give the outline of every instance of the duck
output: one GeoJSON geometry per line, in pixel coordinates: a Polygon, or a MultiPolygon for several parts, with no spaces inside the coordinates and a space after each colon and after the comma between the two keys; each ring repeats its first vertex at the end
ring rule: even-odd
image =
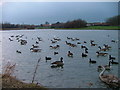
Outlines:
{"type": "Polygon", "coordinates": [[[93,60],[92,61],[90,57],[89,62],[89,63],[93,63],[93,64],[97,62],[93,60]]]}
{"type": "Polygon", "coordinates": [[[69,50],[68,52],[68,56],[71,57],[73,57],[73,52],[72,54],[69,50]]]}
{"type": "Polygon", "coordinates": [[[119,62],[116,62],[112,60],[113,61],[109,61],[113,64],[119,64],[119,62]]]}
{"type": "Polygon", "coordinates": [[[108,54],[109,53],[101,53],[97,51],[96,54],[97,52],[97,56],[104,56],[108,54]]]}
{"type": "Polygon", "coordinates": [[[60,61],[56,61],[50,64],[53,64],[51,65],[63,66],[64,65],[63,60],[63,56],[62,58],[61,56],[60,61]]]}
{"type": "Polygon", "coordinates": [[[82,53],[82,57],[87,57],[89,55],[82,53]]]}
{"type": "Polygon", "coordinates": [[[115,60],[116,58],[111,56],[110,54],[109,56],[109,60],[115,60]]]}
{"type": "Polygon", "coordinates": [[[120,79],[117,77],[111,74],[105,75],[104,74],[105,70],[106,70],[104,66],[102,66],[102,70],[100,74],[99,75],[100,80],[110,86],[115,87],[120,87],[120,79]]]}
{"type": "Polygon", "coordinates": [[[45,57],[46,62],[48,61],[46,60],[51,60],[53,58],[49,57],[45,57]]]}

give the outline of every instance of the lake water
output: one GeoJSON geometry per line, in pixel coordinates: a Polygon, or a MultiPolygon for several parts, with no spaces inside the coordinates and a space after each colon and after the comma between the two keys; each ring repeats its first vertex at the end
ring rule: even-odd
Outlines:
{"type": "MultiPolygon", "coordinates": [[[[103,46],[103,44],[107,44],[111,46],[113,48],[110,50],[106,52],[115,57],[116,57],[116,61],[118,62],[118,31],[116,30],[54,30],[50,29],[52,30],[20,30],[14,31],[16,30],[6,31],[1,31],[0,34],[1,38],[0,39],[0,47],[2,47],[0,51],[1,54],[2,52],[1,60],[3,64],[3,66],[9,61],[17,64],[15,69],[14,76],[23,81],[28,83],[32,82],[33,75],[38,59],[41,58],[41,60],[38,66],[38,67],[35,78],[35,83],[37,82],[41,84],[46,87],[53,88],[103,88],[107,87],[104,83],[100,81],[99,76],[100,71],[99,73],[96,68],[100,65],[107,65],[109,62],[108,56],[104,57],[101,56],[99,57],[96,56],[96,51],[99,51],[98,46],[103,46]],[[52,62],[60,60],[60,57],[63,57],[64,64],[63,68],[51,68],[51,64],[52,62]],[[37,37],[39,37],[43,40],[38,42],[39,47],[43,50],[40,52],[31,52],[30,49],[34,43],[35,46],[36,45],[37,37]],[[21,38],[28,41],[26,45],[20,45],[20,44],[16,39],[15,35],[25,35],[21,38]],[[84,45],[88,47],[88,56],[83,58],[82,59],[81,53],[84,52],[84,49],[81,49],[81,45],[84,45]],[[77,44],[77,47],[71,47],[67,45],[66,45],[65,41],[67,41],[76,44],[77,42],[81,42],[81,44],[77,44]],[[54,37],[58,37],[62,40],[54,44],[51,43],[51,41],[54,37]],[[59,43],[60,47],[60,48],[56,49],[52,49],[48,46],[52,45],[55,45],[59,43]],[[97,63],[95,64],[90,64],[89,62],[89,58],[91,58],[97,61],[97,63]],[[70,51],[74,53],[73,58],[67,56],[67,52],[70,50],[70,51]],[[72,41],[67,39],[67,37],[78,38],[81,40],[72,41]],[[94,40],[95,41],[93,42],[97,44],[97,46],[91,46],[90,44],[90,40],[94,40]],[[52,58],[52,60],[46,62],[45,57],[48,56],[52,58]],[[16,50],[21,50],[21,55],[20,53],[16,53],[16,50]],[[59,54],[58,55],[54,55],[54,51],[58,52],[59,54]],[[116,43],[110,41],[112,40],[116,40],[116,43]],[[9,39],[10,38],[14,41],[10,41],[9,39]],[[84,43],[85,40],[88,43],[84,43]],[[15,37],[10,37],[13,35],[15,37]]],[[[113,74],[117,76],[118,76],[118,65],[112,65],[112,69],[108,72],[107,70],[104,74],[113,74]]]]}

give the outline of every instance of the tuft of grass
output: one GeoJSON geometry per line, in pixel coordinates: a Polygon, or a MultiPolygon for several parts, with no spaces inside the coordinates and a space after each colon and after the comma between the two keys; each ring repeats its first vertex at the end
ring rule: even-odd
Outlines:
{"type": "Polygon", "coordinates": [[[15,79],[17,78],[12,76],[14,72],[16,64],[15,62],[15,64],[11,64],[9,61],[4,67],[4,69],[2,75],[0,73],[0,75],[2,78],[2,88],[32,88],[32,90],[37,90],[33,88],[40,88],[40,90],[46,90],[48,89],[44,87],[34,83],[25,83],[17,79],[15,79]]]}

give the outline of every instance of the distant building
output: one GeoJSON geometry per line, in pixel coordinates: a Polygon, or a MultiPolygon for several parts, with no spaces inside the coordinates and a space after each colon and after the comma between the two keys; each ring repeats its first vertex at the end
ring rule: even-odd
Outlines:
{"type": "Polygon", "coordinates": [[[87,23],[87,26],[109,26],[109,24],[105,23],[95,22],[97,23],[87,23]]]}
{"type": "Polygon", "coordinates": [[[51,24],[43,24],[40,26],[48,28],[51,27],[51,24]]]}

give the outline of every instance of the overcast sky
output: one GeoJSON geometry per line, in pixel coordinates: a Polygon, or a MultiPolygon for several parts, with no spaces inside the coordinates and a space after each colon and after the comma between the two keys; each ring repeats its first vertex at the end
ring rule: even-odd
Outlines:
{"type": "Polygon", "coordinates": [[[68,20],[81,19],[86,20],[88,22],[102,22],[106,20],[108,18],[113,16],[118,15],[118,3],[116,2],[6,2],[3,6],[3,13],[2,18],[4,22],[8,22],[18,24],[16,23],[21,24],[23,23],[28,24],[41,24],[46,22],[47,20],[50,23],[54,23],[58,21],[63,22],[70,21],[68,20]]]}

